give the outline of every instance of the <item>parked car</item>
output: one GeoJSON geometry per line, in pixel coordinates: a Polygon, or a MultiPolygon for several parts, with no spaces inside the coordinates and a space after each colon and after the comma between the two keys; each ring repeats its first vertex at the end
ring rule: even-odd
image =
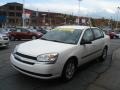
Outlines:
{"type": "Polygon", "coordinates": [[[6,34],[9,38],[9,33],[13,31],[15,29],[13,28],[1,28],[2,33],[6,34]]]}
{"type": "Polygon", "coordinates": [[[9,36],[10,40],[14,40],[19,39],[17,40],[26,39],[35,39],[40,38],[43,34],[39,32],[35,32],[24,28],[16,28],[11,32],[9,32],[9,36]]]}
{"type": "Polygon", "coordinates": [[[120,39],[120,32],[116,34],[118,36],[116,37],[120,39]]]}
{"type": "Polygon", "coordinates": [[[43,33],[41,34],[46,34],[48,31],[42,28],[38,29],[37,30],[37,31],[43,33]]]}
{"type": "Polygon", "coordinates": [[[118,38],[118,35],[114,32],[109,32],[109,34],[107,35],[109,35],[111,39],[118,38]]]}
{"type": "Polygon", "coordinates": [[[62,77],[62,79],[67,81],[73,78],[75,72],[78,66],[79,67],[81,65],[97,58],[99,58],[100,61],[104,61],[106,59],[107,55],[107,51],[109,47],[109,36],[105,35],[103,31],[96,27],[82,26],[61,26],[57,27],[41,37],[41,39],[39,39],[23,43],[17,46],[16,47],[10,57],[12,65],[15,69],[27,75],[38,78],[47,79],[58,77],[62,77]]]}
{"type": "Polygon", "coordinates": [[[4,33],[0,28],[0,47],[8,47],[9,45],[9,39],[7,35],[5,34],[4,33]]]}
{"type": "Polygon", "coordinates": [[[116,32],[112,31],[107,31],[103,30],[107,36],[108,35],[110,38],[111,39],[118,38],[118,36],[116,32]]]}

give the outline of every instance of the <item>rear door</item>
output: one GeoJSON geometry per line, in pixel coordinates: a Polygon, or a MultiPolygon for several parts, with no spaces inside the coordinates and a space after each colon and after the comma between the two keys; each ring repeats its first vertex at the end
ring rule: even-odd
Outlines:
{"type": "Polygon", "coordinates": [[[22,37],[25,39],[31,39],[31,32],[26,29],[22,29],[22,37]]]}
{"type": "Polygon", "coordinates": [[[95,52],[95,58],[101,55],[102,51],[104,47],[104,42],[105,44],[104,39],[104,35],[102,31],[98,28],[92,28],[93,33],[94,35],[94,39],[93,43],[96,54],[95,52]]]}

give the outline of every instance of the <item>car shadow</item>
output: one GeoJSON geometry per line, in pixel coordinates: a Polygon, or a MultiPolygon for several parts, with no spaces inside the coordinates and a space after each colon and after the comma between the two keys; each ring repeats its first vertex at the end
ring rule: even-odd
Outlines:
{"type": "Polygon", "coordinates": [[[19,90],[21,89],[23,90],[25,89],[22,89],[23,87],[28,89],[31,90],[74,90],[72,89],[79,90],[84,90],[86,86],[94,80],[97,76],[96,72],[92,72],[88,69],[90,68],[96,64],[97,64],[97,65],[101,63],[98,63],[95,59],[94,61],[87,63],[79,67],[76,73],[74,78],[70,81],[68,82],[63,82],[61,79],[61,78],[52,79],[46,80],[34,78],[20,73],[18,71],[18,73],[14,78],[13,80],[15,80],[13,85],[15,85],[12,87],[20,85],[22,87],[19,87],[19,90]]]}
{"type": "Polygon", "coordinates": [[[8,49],[8,47],[0,47],[0,51],[2,51],[8,49]]]}

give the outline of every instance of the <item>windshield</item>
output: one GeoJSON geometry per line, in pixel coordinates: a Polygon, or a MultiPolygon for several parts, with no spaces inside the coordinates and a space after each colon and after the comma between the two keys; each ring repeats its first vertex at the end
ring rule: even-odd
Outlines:
{"type": "Polygon", "coordinates": [[[4,29],[0,28],[0,33],[6,33],[6,31],[4,29]]]}
{"type": "Polygon", "coordinates": [[[82,32],[82,30],[76,29],[71,29],[67,28],[69,29],[63,28],[57,28],[53,30],[52,30],[46,34],[44,35],[43,35],[41,39],[47,40],[51,41],[64,43],[71,44],[77,44],[79,39],[82,32]]]}
{"type": "Polygon", "coordinates": [[[37,30],[35,29],[29,29],[30,32],[37,32],[37,30]]]}

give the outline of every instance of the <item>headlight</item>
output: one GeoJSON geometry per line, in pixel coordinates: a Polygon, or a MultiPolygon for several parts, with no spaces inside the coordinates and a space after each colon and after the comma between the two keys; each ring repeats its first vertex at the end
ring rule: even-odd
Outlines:
{"type": "Polygon", "coordinates": [[[17,44],[16,47],[14,49],[13,54],[15,54],[17,52],[18,46],[17,44]]]}
{"type": "Polygon", "coordinates": [[[43,54],[38,56],[37,59],[37,61],[42,62],[49,64],[51,64],[55,63],[58,57],[58,53],[46,53],[48,54],[43,54]]]}
{"type": "Polygon", "coordinates": [[[37,34],[40,35],[42,34],[37,34]]]}
{"type": "Polygon", "coordinates": [[[2,40],[2,36],[0,36],[0,40],[2,40]]]}

